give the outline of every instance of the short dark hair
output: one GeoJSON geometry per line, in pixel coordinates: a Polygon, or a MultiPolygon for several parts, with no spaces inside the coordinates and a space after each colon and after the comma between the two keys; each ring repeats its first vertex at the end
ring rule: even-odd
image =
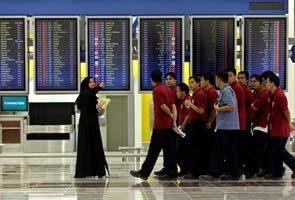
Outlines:
{"type": "Polygon", "coordinates": [[[173,79],[177,80],[177,77],[175,73],[174,72],[170,72],[165,75],[165,79],[168,77],[166,76],[171,76],[173,79]]]}
{"type": "Polygon", "coordinates": [[[228,81],[228,71],[223,71],[225,72],[218,72],[216,73],[216,77],[220,79],[225,83],[229,82],[228,81]]]}
{"type": "Polygon", "coordinates": [[[275,84],[276,87],[279,87],[280,84],[280,80],[278,76],[274,75],[270,75],[266,78],[268,78],[270,82],[275,84]]]}
{"type": "Polygon", "coordinates": [[[194,79],[196,83],[200,83],[201,81],[199,76],[194,75],[190,77],[189,76],[189,80],[194,79]]]}
{"type": "Polygon", "coordinates": [[[230,68],[225,71],[227,72],[232,72],[236,77],[236,69],[234,68],[230,68]]]}
{"type": "Polygon", "coordinates": [[[179,83],[177,86],[179,87],[180,91],[184,92],[183,91],[186,93],[184,94],[189,94],[189,88],[187,84],[183,83],[179,83]]]}
{"type": "Polygon", "coordinates": [[[215,85],[215,80],[214,76],[210,73],[203,73],[203,75],[202,73],[200,77],[203,77],[206,82],[208,80],[211,85],[215,85]]]}
{"type": "Polygon", "coordinates": [[[238,74],[238,75],[243,74],[245,75],[246,80],[249,80],[249,73],[246,71],[240,71],[238,74]]]}
{"type": "Polygon", "coordinates": [[[263,81],[262,78],[263,77],[257,74],[254,74],[250,77],[251,79],[254,78],[260,82],[260,85],[263,81]]]}
{"type": "Polygon", "coordinates": [[[264,71],[261,76],[263,76],[261,77],[265,80],[267,80],[268,77],[274,75],[275,75],[275,73],[271,71],[264,71]]]}
{"type": "Polygon", "coordinates": [[[162,72],[158,69],[154,70],[153,70],[151,74],[151,79],[156,83],[162,82],[162,72]]]}

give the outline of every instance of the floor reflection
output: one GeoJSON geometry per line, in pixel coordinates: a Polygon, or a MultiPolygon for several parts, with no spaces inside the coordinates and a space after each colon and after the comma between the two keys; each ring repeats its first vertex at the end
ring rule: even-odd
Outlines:
{"type": "MultiPolygon", "coordinates": [[[[13,199],[20,200],[42,200],[50,199],[67,200],[108,199],[114,199],[118,200],[129,199],[139,200],[156,199],[175,199],[179,200],[186,199],[220,199],[224,200],[241,199],[265,199],[269,200],[276,199],[295,199],[295,182],[289,178],[291,174],[290,169],[286,173],[286,177],[282,180],[276,180],[252,179],[241,181],[215,181],[209,182],[197,180],[187,180],[179,179],[175,181],[160,181],[153,176],[146,181],[134,178],[129,175],[129,170],[139,168],[141,164],[133,162],[122,163],[120,159],[115,159],[109,160],[111,175],[109,178],[100,179],[96,178],[76,179],[73,178],[75,170],[75,159],[68,158],[58,159],[6,159],[0,161],[0,200],[9,200],[13,199]]],[[[161,159],[156,165],[156,169],[160,169],[162,165],[161,159]]]]}

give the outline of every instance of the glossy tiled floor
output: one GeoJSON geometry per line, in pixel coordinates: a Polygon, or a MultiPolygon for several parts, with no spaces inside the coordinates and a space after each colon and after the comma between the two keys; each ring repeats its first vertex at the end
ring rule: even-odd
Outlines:
{"type": "MultiPolygon", "coordinates": [[[[48,199],[59,200],[67,200],[110,199],[114,199],[118,200],[129,199],[137,199],[141,200],[150,199],[173,199],[177,200],[190,199],[212,199],[231,200],[235,199],[248,200],[264,199],[268,200],[281,199],[295,199],[295,182],[290,179],[291,172],[288,170],[284,179],[276,181],[268,181],[261,179],[254,179],[243,181],[222,181],[209,182],[194,180],[160,181],[153,177],[144,183],[139,179],[134,178],[129,175],[129,170],[134,169],[138,169],[139,164],[131,161],[123,164],[120,159],[113,158],[108,160],[110,167],[111,177],[104,179],[73,179],[75,168],[75,159],[68,158],[28,159],[3,159],[0,160],[0,200],[9,200],[13,199],[20,200],[44,200],[48,199]]],[[[157,163],[156,169],[160,169],[162,164],[161,159],[157,163]]]]}

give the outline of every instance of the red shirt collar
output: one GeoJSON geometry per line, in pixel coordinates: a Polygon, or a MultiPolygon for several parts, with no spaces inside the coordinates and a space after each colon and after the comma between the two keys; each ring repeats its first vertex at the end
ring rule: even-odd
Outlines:
{"type": "Polygon", "coordinates": [[[231,84],[230,85],[232,88],[236,86],[238,83],[239,82],[235,81],[231,84]]]}
{"type": "Polygon", "coordinates": [[[195,93],[194,91],[194,95],[196,95],[201,89],[200,87],[195,93]]]}
{"type": "Polygon", "coordinates": [[[154,87],[155,88],[161,85],[163,85],[163,83],[161,82],[157,83],[156,84],[154,87]]]}

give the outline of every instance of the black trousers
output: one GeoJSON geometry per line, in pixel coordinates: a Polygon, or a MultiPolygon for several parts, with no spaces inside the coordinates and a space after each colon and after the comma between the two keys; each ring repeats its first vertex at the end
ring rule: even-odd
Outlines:
{"type": "MultiPolygon", "coordinates": [[[[187,163],[185,161],[186,151],[186,147],[188,135],[185,136],[187,137],[182,138],[181,136],[177,135],[176,138],[176,155],[177,163],[183,173],[188,167],[186,165],[187,163]]],[[[187,135],[189,131],[189,124],[187,124],[184,131],[187,135]]]]}
{"type": "Polygon", "coordinates": [[[239,133],[239,166],[241,170],[242,168],[244,172],[249,173],[254,171],[255,166],[253,154],[252,155],[253,149],[253,137],[251,131],[251,123],[250,119],[246,118],[248,119],[246,121],[247,129],[242,131],[238,131],[239,133]]]}
{"type": "Polygon", "coordinates": [[[177,176],[176,154],[175,149],[175,134],[173,130],[171,129],[154,129],[152,135],[147,156],[142,166],[140,171],[143,176],[148,177],[151,173],[156,162],[160,152],[163,150],[163,154],[165,166],[165,169],[168,175],[173,177],[177,176]]]}
{"type": "Polygon", "coordinates": [[[194,120],[190,121],[190,128],[187,139],[187,143],[186,158],[185,157],[187,169],[183,172],[185,173],[189,172],[197,176],[204,174],[206,171],[206,165],[205,161],[208,156],[204,150],[206,147],[206,132],[205,121],[201,120],[194,120]]]}
{"type": "Polygon", "coordinates": [[[215,140],[211,157],[211,159],[210,174],[216,177],[219,177],[225,172],[223,171],[224,167],[224,160],[226,160],[227,167],[227,171],[226,173],[235,177],[240,176],[241,174],[241,170],[239,169],[238,158],[238,138],[237,131],[235,130],[218,130],[215,136],[215,140]]]}
{"type": "Polygon", "coordinates": [[[270,152],[271,158],[270,156],[271,162],[271,171],[274,176],[282,176],[283,174],[282,166],[283,168],[283,161],[294,173],[295,171],[295,160],[294,158],[285,148],[286,143],[288,139],[288,137],[271,137],[270,140],[270,152]]]}
{"type": "Polygon", "coordinates": [[[253,157],[253,164],[254,168],[253,169],[253,173],[258,173],[259,169],[263,169],[266,173],[270,173],[270,164],[269,155],[267,149],[270,137],[269,134],[261,131],[256,130],[254,131],[253,132],[253,149],[252,153],[253,157]]]}

